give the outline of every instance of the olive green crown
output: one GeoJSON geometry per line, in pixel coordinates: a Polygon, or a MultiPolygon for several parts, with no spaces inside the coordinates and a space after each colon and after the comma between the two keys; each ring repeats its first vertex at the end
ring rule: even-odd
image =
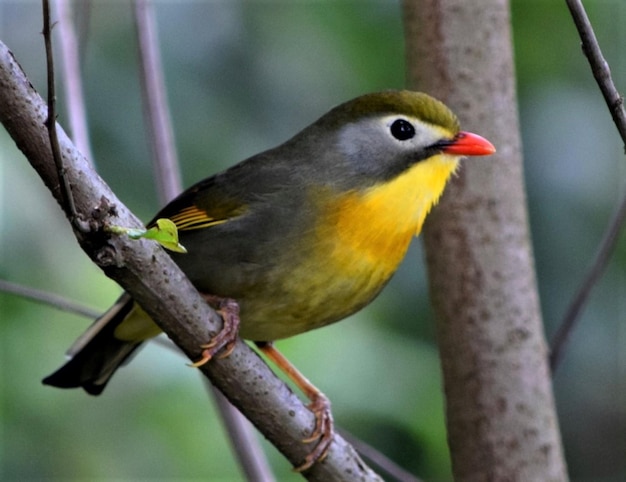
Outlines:
{"type": "Polygon", "coordinates": [[[445,104],[424,93],[405,90],[389,90],[381,92],[363,95],[336,107],[321,119],[336,125],[342,125],[348,122],[353,122],[363,118],[379,115],[404,115],[416,118],[427,123],[445,128],[453,133],[457,133],[460,128],[458,119],[445,104]]]}

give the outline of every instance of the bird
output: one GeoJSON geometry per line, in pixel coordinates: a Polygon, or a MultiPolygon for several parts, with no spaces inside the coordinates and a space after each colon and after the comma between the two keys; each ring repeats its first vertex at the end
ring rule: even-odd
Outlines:
{"type": "MultiPolygon", "coordinates": [[[[426,216],[436,204],[463,157],[493,155],[496,147],[479,135],[460,130],[458,118],[445,104],[424,93],[405,90],[389,90],[359,96],[335,107],[281,145],[255,155],[188,188],[164,207],[147,226],[153,226],[158,219],[169,219],[176,225],[180,241],[188,253],[169,253],[196,288],[223,315],[225,328],[213,341],[203,345],[202,359],[194,367],[209,361],[220,349],[228,354],[237,335],[254,342],[275,364],[289,375],[311,402],[309,406],[316,416],[316,426],[309,441],[318,442],[299,469],[304,471],[323,458],[334,436],[329,400],[282,356],[272,342],[340,321],[369,304],[388,282],[405,255],[411,240],[419,234],[426,216]]],[[[161,331],[129,294],[124,292],[114,305],[92,324],[67,353],[72,357],[58,370],[44,379],[42,383],[62,388],[82,387],[88,394],[99,395],[115,372],[141,344],[161,331]]]]}

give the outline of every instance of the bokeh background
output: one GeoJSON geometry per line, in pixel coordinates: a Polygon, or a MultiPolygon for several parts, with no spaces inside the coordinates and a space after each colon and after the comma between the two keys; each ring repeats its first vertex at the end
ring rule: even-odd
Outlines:
{"type": "MultiPolygon", "coordinates": [[[[336,104],[365,92],[405,86],[401,10],[399,1],[244,2],[216,1],[157,2],[156,13],[169,96],[185,186],[284,140],[336,104]]],[[[214,409],[196,372],[186,367],[183,358],[151,343],[130,364],[119,372],[101,397],[43,387],[39,381],[62,363],[64,351],[91,321],[0,292],[0,479],[5,480],[237,480],[242,479],[214,409]]],[[[546,332],[552,334],[588,265],[619,196],[624,193],[626,173],[623,148],[585,60],[564,2],[551,0],[512,1],[513,34],[531,224],[546,332]]],[[[279,347],[332,399],[336,422],[426,480],[451,480],[445,436],[440,371],[419,240],[389,287],[371,306],[344,322],[279,343],[279,347]]],[[[624,235],[606,275],[596,289],[554,382],[567,460],[573,481],[612,481],[626,480],[626,247],[624,235]]],[[[95,162],[104,179],[132,209],[147,221],[158,208],[142,116],[131,6],[125,1],[94,1],[88,21],[79,28],[89,33],[83,42],[85,84],[95,162]]],[[[54,201],[2,128],[0,133],[0,277],[55,293],[103,310],[118,296],[119,288],[96,269],[80,250],[54,201]]],[[[40,1],[0,0],[0,39],[10,47],[40,93],[46,91],[40,1]]],[[[585,1],[618,87],[626,90],[626,4],[621,0],[585,1]]],[[[299,480],[279,454],[265,443],[279,480],[299,480]]]]}

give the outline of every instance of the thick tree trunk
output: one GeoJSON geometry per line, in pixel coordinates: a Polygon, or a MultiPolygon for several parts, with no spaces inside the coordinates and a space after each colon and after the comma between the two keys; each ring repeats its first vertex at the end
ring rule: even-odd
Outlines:
{"type": "Polygon", "coordinates": [[[462,0],[406,0],[404,6],[410,84],[443,100],[460,117],[462,128],[484,135],[495,144],[498,154],[488,158],[467,160],[427,222],[424,235],[432,298],[436,314],[446,397],[447,427],[455,480],[487,480],[538,481],[567,479],[547,360],[528,226],[516,101],[508,3],[504,0],[469,2],[462,0]]]}

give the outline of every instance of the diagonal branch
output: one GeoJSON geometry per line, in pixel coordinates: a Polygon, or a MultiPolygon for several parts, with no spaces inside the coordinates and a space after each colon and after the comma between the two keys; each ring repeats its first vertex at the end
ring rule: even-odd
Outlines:
{"type": "MultiPolygon", "coordinates": [[[[564,349],[576,325],[594,287],[602,276],[606,268],[617,243],[621,229],[626,221],[626,194],[620,202],[615,214],[609,223],[594,259],[581,284],[569,305],[551,341],[550,348],[550,366],[553,373],[557,369],[562,358],[564,349]]],[[[581,39],[583,51],[587,58],[594,76],[604,98],[622,140],[626,149],[626,113],[623,103],[623,98],[616,88],[612,78],[609,66],[603,55],[592,26],[581,1],[577,0],[566,0],[569,9],[581,39]]]]}
{"type": "Polygon", "coordinates": [[[134,0],[134,10],[141,65],[140,73],[142,87],[144,115],[150,139],[158,195],[163,206],[181,192],[181,182],[175,146],[173,129],[171,124],[162,65],[158,45],[155,19],[151,4],[148,0],[134,0]]]}
{"type": "MultiPolygon", "coordinates": [[[[75,231],[77,238],[82,248],[101,269],[130,293],[134,298],[191,360],[199,358],[202,350],[199,346],[219,330],[221,322],[172,260],[158,245],[145,240],[132,241],[124,237],[108,235],[103,228],[109,224],[141,228],[142,224],[120,201],[73,145],[61,128],[57,128],[66,176],[71,186],[77,213],[84,215],[90,228],[89,232],[75,231]]],[[[245,343],[239,340],[230,356],[204,365],[201,370],[295,466],[301,464],[310,448],[301,441],[315,426],[314,416],[290,390],[245,343]]],[[[45,103],[36,92],[6,46],[0,42],[0,121],[56,199],[60,202],[59,179],[53,163],[45,125],[47,110],[45,103]]],[[[381,480],[361,460],[351,446],[337,434],[325,460],[311,468],[305,475],[310,480],[323,481],[346,480],[346,473],[355,480],[381,480]]]]}
{"type": "Polygon", "coordinates": [[[51,126],[56,125],[56,97],[54,77],[55,71],[52,52],[51,31],[52,27],[50,23],[49,3],[43,0],[43,33],[46,55],[47,77],[47,113],[45,124],[48,129],[49,142],[52,147],[52,157],[56,167],[60,190],[60,198],[61,204],[72,223],[77,221],[77,213],[69,181],[66,175],[62,157],[59,148],[57,134],[57,130],[51,126]]]}
{"type": "MultiPolygon", "coordinates": [[[[153,155],[153,166],[159,199],[165,204],[179,194],[182,188],[178,160],[176,154],[174,134],[169,111],[163,69],[158,46],[157,29],[153,6],[151,0],[134,0],[134,8],[136,31],[138,40],[145,122],[153,155]]],[[[206,382],[206,388],[212,395],[231,442],[235,456],[249,480],[268,481],[273,480],[270,468],[259,442],[252,429],[237,409],[230,404],[212,384],[206,382]]]]}
{"type": "Polygon", "coordinates": [[[84,92],[80,66],[79,44],[72,19],[72,7],[71,0],[56,0],[54,4],[60,20],[58,24],[63,77],[65,104],[67,111],[72,138],[77,147],[85,156],[89,160],[94,161],[89,140],[89,132],[83,91],[84,92]]]}
{"type": "Polygon", "coordinates": [[[0,279],[0,292],[9,293],[33,301],[57,308],[66,312],[94,319],[101,314],[101,312],[58,295],[27,286],[22,285],[5,280],[0,279]]]}
{"type": "Polygon", "coordinates": [[[585,275],[560,324],[551,341],[550,360],[550,367],[553,373],[557,369],[562,359],[563,351],[576,324],[586,304],[592,290],[602,276],[619,239],[619,235],[622,227],[626,221],[626,195],[621,200],[619,207],[609,223],[591,266],[585,275]]]}
{"type": "Polygon", "coordinates": [[[581,0],[565,0],[580,36],[583,51],[587,58],[591,67],[592,72],[608,106],[614,122],[620,134],[622,140],[626,145],[626,111],[624,110],[623,99],[613,82],[609,66],[603,55],[592,26],[581,0]]]}

